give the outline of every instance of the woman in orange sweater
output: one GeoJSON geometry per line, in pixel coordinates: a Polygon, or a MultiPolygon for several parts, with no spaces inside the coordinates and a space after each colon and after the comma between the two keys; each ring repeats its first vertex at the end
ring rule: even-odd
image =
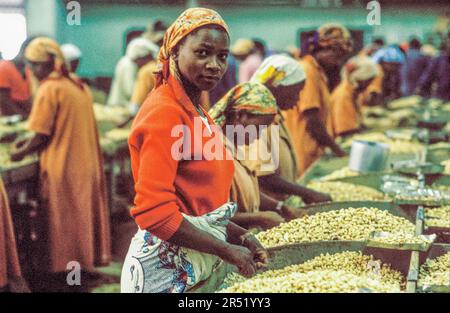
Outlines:
{"type": "Polygon", "coordinates": [[[258,267],[266,265],[267,253],[253,236],[246,234],[246,230],[227,220],[236,212],[236,205],[228,202],[234,169],[233,162],[221,141],[220,149],[225,159],[209,158],[204,153],[206,142],[211,137],[214,123],[199,104],[201,92],[213,89],[225,72],[229,50],[229,39],[228,28],[218,13],[209,9],[195,8],[184,11],[167,31],[159,56],[160,70],[157,74],[155,88],[147,98],[133,122],[129,143],[136,194],[135,203],[131,213],[140,229],[132,240],[122,271],[121,292],[183,292],[192,288],[199,282],[208,278],[215,267],[221,259],[238,267],[240,273],[246,276],[252,276],[258,267]]]}

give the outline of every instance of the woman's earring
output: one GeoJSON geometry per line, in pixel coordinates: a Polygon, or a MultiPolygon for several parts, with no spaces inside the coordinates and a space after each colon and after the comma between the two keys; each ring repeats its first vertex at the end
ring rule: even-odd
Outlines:
{"type": "Polygon", "coordinates": [[[177,48],[174,48],[176,49],[172,51],[171,55],[172,59],[176,61],[178,60],[179,52],[177,48]]]}

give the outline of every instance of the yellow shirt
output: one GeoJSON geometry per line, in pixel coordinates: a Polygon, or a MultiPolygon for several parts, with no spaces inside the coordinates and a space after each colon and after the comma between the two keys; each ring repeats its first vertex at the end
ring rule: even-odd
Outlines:
{"type": "Polygon", "coordinates": [[[384,75],[382,68],[379,64],[375,65],[377,66],[378,74],[365,90],[358,97],[358,103],[363,106],[367,106],[367,100],[369,96],[371,93],[382,94],[382,90],[384,75]]]}
{"type": "Polygon", "coordinates": [[[297,176],[298,172],[297,166],[297,161],[291,137],[287,128],[284,122],[280,122],[280,134],[279,157],[280,157],[279,170],[278,171],[281,177],[291,182],[295,182],[299,176],[297,176]]]}
{"type": "Polygon", "coordinates": [[[266,152],[271,155],[266,155],[260,160],[261,165],[256,171],[257,176],[264,176],[276,173],[285,179],[291,182],[295,182],[297,177],[297,162],[290,134],[286,127],[285,122],[281,114],[278,114],[276,118],[277,121],[267,129],[267,131],[263,132],[259,141],[267,143],[267,148],[259,151],[262,152],[266,152]],[[272,137],[272,127],[278,127],[279,135],[279,140],[274,140],[272,137]],[[266,165],[264,169],[260,169],[262,165],[266,165]],[[278,162],[274,159],[278,157],[278,162]],[[275,151],[271,151],[273,147],[275,151]]]}
{"type": "Polygon", "coordinates": [[[238,204],[238,212],[245,213],[253,213],[259,211],[260,203],[260,197],[258,180],[255,172],[251,171],[235,159],[234,162],[235,170],[231,190],[230,200],[238,204]]]}
{"type": "Polygon", "coordinates": [[[318,109],[320,118],[331,136],[332,134],[332,128],[331,119],[329,115],[330,95],[327,84],[327,77],[320,66],[313,57],[308,55],[303,58],[300,62],[304,67],[307,77],[304,88],[300,93],[300,97],[299,101],[294,108],[283,112],[283,115],[286,121],[286,125],[290,134],[298,162],[298,168],[297,175],[299,176],[317,159],[323,154],[324,150],[310,134],[306,130],[307,122],[304,112],[311,109],[318,109]]]}
{"type": "Polygon", "coordinates": [[[154,73],[157,68],[157,61],[151,61],[148,63],[139,70],[136,82],[135,83],[133,93],[131,99],[131,103],[142,105],[147,96],[153,88],[155,84],[155,80],[154,73]]]}
{"type": "MultiPolygon", "coordinates": [[[[265,158],[266,161],[262,161],[262,164],[267,165],[265,171],[257,170],[256,173],[258,177],[269,175],[275,173],[284,179],[290,182],[295,183],[298,177],[297,162],[295,153],[290,134],[286,127],[282,116],[281,114],[277,116],[278,121],[276,125],[272,125],[267,133],[267,151],[272,153],[270,159],[265,158]],[[278,126],[279,134],[279,140],[272,138],[271,128],[277,126],[278,126]],[[278,158],[278,164],[274,163],[274,158],[278,158]],[[268,170],[267,169],[271,169],[271,166],[275,166],[272,171],[268,170]],[[276,151],[271,152],[273,147],[276,151]]],[[[270,190],[260,186],[261,191],[275,199],[281,200],[285,200],[288,195],[283,195],[278,193],[274,193],[270,190]]]]}
{"type": "Polygon", "coordinates": [[[331,116],[332,118],[334,135],[339,136],[346,132],[354,130],[360,128],[360,112],[359,107],[355,100],[353,96],[354,92],[354,87],[347,81],[343,81],[336,87],[331,96],[330,102],[331,104],[331,116]]]}

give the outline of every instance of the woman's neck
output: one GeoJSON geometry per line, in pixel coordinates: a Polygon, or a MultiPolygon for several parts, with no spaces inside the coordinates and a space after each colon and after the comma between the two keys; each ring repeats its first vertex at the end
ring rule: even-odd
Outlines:
{"type": "Polygon", "coordinates": [[[200,105],[200,101],[201,91],[191,83],[183,77],[181,77],[183,87],[186,93],[190,99],[193,104],[197,107],[200,105]]]}

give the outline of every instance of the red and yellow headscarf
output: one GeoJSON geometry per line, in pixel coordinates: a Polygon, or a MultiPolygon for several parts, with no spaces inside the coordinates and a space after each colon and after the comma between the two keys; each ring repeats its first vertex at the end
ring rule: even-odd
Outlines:
{"type": "Polygon", "coordinates": [[[339,48],[346,52],[351,52],[353,47],[352,39],[350,33],[346,27],[340,24],[334,23],[327,23],[318,28],[313,37],[309,41],[308,48],[310,52],[322,48],[339,48]]]}
{"type": "Polygon", "coordinates": [[[195,30],[206,25],[217,25],[223,28],[227,33],[229,35],[228,27],[220,15],[216,12],[210,9],[202,8],[191,8],[183,12],[167,30],[164,36],[164,40],[158,56],[159,66],[158,72],[156,74],[156,83],[155,88],[156,88],[168,79],[169,75],[175,75],[178,79],[178,71],[175,63],[170,56],[172,50],[182,39],[195,30]]]}
{"type": "Polygon", "coordinates": [[[318,30],[318,43],[320,47],[330,47],[334,46],[343,49],[344,51],[351,52],[352,48],[352,44],[351,37],[350,33],[347,28],[339,24],[329,23],[321,26],[318,30]]]}
{"type": "Polygon", "coordinates": [[[38,37],[31,41],[27,47],[25,51],[25,58],[30,61],[35,62],[49,62],[52,56],[55,60],[55,71],[60,73],[65,63],[65,59],[58,43],[54,40],[50,38],[44,37],[38,37]]]}
{"type": "Polygon", "coordinates": [[[50,61],[53,56],[55,63],[53,71],[48,78],[58,78],[64,76],[71,80],[75,84],[80,88],[84,90],[84,86],[81,80],[74,74],[69,72],[66,64],[65,59],[59,44],[54,40],[50,38],[46,37],[37,37],[29,43],[25,51],[25,58],[32,62],[46,62],[50,61]]]}

